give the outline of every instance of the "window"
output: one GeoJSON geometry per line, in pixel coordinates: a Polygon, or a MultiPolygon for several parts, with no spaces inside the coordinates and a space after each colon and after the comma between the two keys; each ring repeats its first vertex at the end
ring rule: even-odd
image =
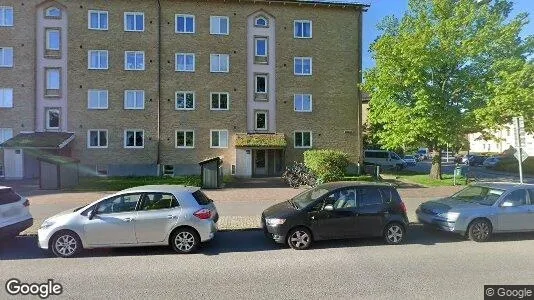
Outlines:
{"type": "Polygon", "coordinates": [[[58,29],[51,29],[47,28],[45,31],[46,39],[46,50],[57,51],[61,50],[60,49],[60,41],[61,39],[60,34],[60,30],[58,29]]]}
{"type": "Polygon", "coordinates": [[[145,97],[144,90],[127,90],[125,91],[124,100],[124,108],[127,109],[144,109],[144,103],[145,97]]]}
{"type": "Polygon", "coordinates": [[[88,28],[94,30],[108,30],[108,11],[89,10],[88,15],[88,28]]]}
{"type": "Polygon", "coordinates": [[[255,130],[267,130],[268,128],[268,113],[265,111],[258,111],[256,112],[255,113],[255,130]]]}
{"type": "Polygon", "coordinates": [[[195,32],[195,16],[191,15],[177,14],[175,17],[175,32],[178,33],[187,33],[191,34],[195,32]]]}
{"type": "Polygon", "coordinates": [[[125,195],[121,195],[106,199],[100,202],[96,210],[97,215],[117,213],[130,212],[135,211],[139,199],[141,195],[139,194],[129,194],[125,195]]]}
{"type": "Polygon", "coordinates": [[[308,20],[297,20],[295,21],[294,22],[294,37],[297,38],[312,38],[312,22],[308,20]]]}
{"type": "Polygon", "coordinates": [[[178,148],[194,148],[194,131],[192,130],[177,130],[176,133],[176,142],[175,147],[178,148]]]}
{"type": "Polygon", "coordinates": [[[11,88],[0,88],[0,108],[12,108],[13,106],[13,89],[11,88]]]}
{"type": "Polygon", "coordinates": [[[228,148],[228,131],[226,130],[211,130],[210,133],[210,142],[211,148],[228,148]]]}
{"type": "Polygon", "coordinates": [[[213,72],[229,72],[229,55],[227,54],[211,54],[210,57],[210,71],[213,72]]]}
{"type": "Polygon", "coordinates": [[[50,7],[45,10],[45,17],[50,18],[54,18],[58,19],[61,18],[61,11],[59,8],[55,7],[50,7]]]}
{"type": "Polygon", "coordinates": [[[9,47],[0,47],[0,67],[13,67],[13,48],[9,47]]]}
{"type": "Polygon", "coordinates": [[[107,148],[108,146],[108,131],[106,130],[89,130],[88,133],[88,138],[87,145],[88,143],[88,148],[107,148]]]}
{"type": "Polygon", "coordinates": [[[528,191],[530,199],[530,205],[534,205],[534,189],[529,189],[528,191]]]}
{"type": "Polygon", "coordinates": [[[525,189],[519,189],[514,191],[507,195],[503,201],[503,203],[505,202],[511,202],[513,207],[526,205],[527,203],[527,193],[525,189]]]}
{"type": "Polygon", "coordinates": [[[255,78],[255,92],[258,93],[267,93],[267,85],[268,87],[267,79],[267,75],[256,75],[255,78]]]}
{"type": "Polygon", "coordinates": [[[356,193],[354,189],[345,189],[339,190],[334,192],[328,196],[326,200],[326,204],[332,204],[335,210],[351,209],[356,208],[356,193]]]}
{"type": "Polygon", "coordinates": [[[295,94],[294,97],[294,111],[299,112],[311,112],[312,110],[312,95],[310,94],[295,94]]]}
{"type": "Polygon", "coordinates": [[[60,96],[61,80],[61,72],[59,68],[47,68],[46,70],[45,68],[46,78],[46,85],[45,96],[60,96]]]}
{"type": "Polygon", "coordinates": [[[312,146],[312,132],[310,131],[297,131],[299,132],[294,132],[294,147],[297,148],[311,148],[312,146]]]}
{"type": "Polygon", "coordinates": [[[0,27],[8,27],[13,26],[13,18],[14,20],[13,13],[13,7],[5,6],[0,6],[0,27]]]}
{"type": "Polygon", "coordinates": [[[124,15],[124,30],[127,31],[141,32],[144,31],[144,13],[140,12],[125,12],[124,15]]]}
{"type": "Polygon", "coordinates": [[[312,75],[312,58],[310,57],[295,57],[294,60],[294,74],[297,75],[312,75]]]}
{"type": "Polygon", "coordinates": [[[214,202],[212,200],[204,193],[200,190],[198,190],[193,193],[192,194],[198,204],[202,206],[208,205],[214,202]]]}
{"type": "Polygon", "coordinates": [[[12,138],[13,136],[13,129],[11,128],[0,128],[0,143],[2,143],[12,138]]]}
{"type": "Polygon", "coordinates": [[[269,22],[268,21],[265,17],[261,16],[260,16],[255,19],[254,26],[259,27],[267,27],[269,26],[269,22]]]}
{"type": "Polygon", "coordinates": [[[210,34],[221,35],[228,35],[229,33],[229,18],[224,16],[211,16],[210,19],[210,34]]]}
{"type": "Polygon", "coordinates": [[[124,137],[124,147],[127,148],[144,148],[144,131],[142,130],[125,130],[124,137]]]}
{"type": "Polygon", "coordinates": [[[145,70],[145,55],[144,51],[125,51],[125,62],[124,60],[125,66],[125,70],[145,70]]]}
{"type": "Polygon", "coordinates": [[[46,129],[52,130],[56,130],[59,129],[60,125],[60,113],[59,109],[47,109],[46,112],[46,129]]]}
{"type": "Polygon", "coordinates": [[[181,72],[194,72],[195,70],[195,54],[191,53],[176,53],[175,61],[175,70],[181,72]]]}
{"type": "Polygon", "coordinates": [[[172,194],[162,193],[148,193],[143,196],[141,205],[140,210],[146,211],[147,210],[155,210],[168,209],[179,206],[176,198],[172,194]]]}
{"type": "Polygon", "coordinates": [[[379,205],[383,203],[382,196],[379,190],[380,189],[372,188],[363,188],[358,191],[358,203],[360,207],[368,206],[379,205]]]}
{"type": "Polygon", "coordinates": [[[88,90],[88,109],[108,109],[108,90],[88,90]]]}
{"type": "Polygon", "coordinates": [[[227,93],[212,93],[210,94],[211,102],[210,109],[213,110],[228,110],[229,108],[229,94],[227,93]]]}
{"type": "Polygon", "coordinates": [[[267,57],[268,55],[267,38],[263,37],[259,38],[255,38],[255,56],[262,57],[267,57]]]}
{"type": "Polygon", "coordinates": [[[174,176],[174,165],[164,165],[163,168],[163,176],[174,176]]]}
{"type": "Polygon", "coordinates": [[[88,69],[108,69],[108,51],[106,50],[89,50],[88,53],[88,69]]]}
{"type": "Polygon", "coordinates": [[[193,92],[176,92],[176,107],[175,105],[176,110],[194,110],[195,108],[195,93],[193,92]]]}

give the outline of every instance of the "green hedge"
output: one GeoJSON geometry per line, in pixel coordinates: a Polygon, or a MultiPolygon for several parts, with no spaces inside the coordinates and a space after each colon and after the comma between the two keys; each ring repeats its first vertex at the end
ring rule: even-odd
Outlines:
{"type": "Polygon", "coordinates": [[[304,152],[304,165],[316,175],[321,182],[329,182],[343,179],[346,167],[347,167],[349,162],[347,154],[343,152],[334,150],[309,150],[304,152]]]}
{"type": "MultiPolygon", "coordinates": [[[[514,172],[514,173],[518,172],[519,167],[518,166],[518,162],[516,158],[514,157],[506,157],[501,160],[493,169],[501,171],[514,172]]],[[[524,174],[534,174],[534,157],[529,157],[524,161],[522,165],[524,174]]]]}

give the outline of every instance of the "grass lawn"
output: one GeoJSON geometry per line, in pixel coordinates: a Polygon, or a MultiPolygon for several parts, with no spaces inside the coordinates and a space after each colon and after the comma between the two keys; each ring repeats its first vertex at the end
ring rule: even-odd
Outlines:
{"type": "Polygon", "coordinates": [[[200,186],[201,183],[200,176],[181,176],[179,177],[81,177],[80,180],[79,185],[71,189],[75,191],[117,191],[133,187],[145,185],[177,185],[200,186]]]}
{"type": "MultiPolygon", "coordinates": [[[[442,180],[437,180],[429,178],[429,174],[406,170],[401,171],[388,173],[384,173],[386,177],[393,177],[397,180],[408,183],[412,183],[429,187],[446,186],[454,186],[454,179],[452,174],[442,174],[442,180]]],[[[465,178],[463,177],[456,177],[456,185],[466,185],[465,178]]]]}

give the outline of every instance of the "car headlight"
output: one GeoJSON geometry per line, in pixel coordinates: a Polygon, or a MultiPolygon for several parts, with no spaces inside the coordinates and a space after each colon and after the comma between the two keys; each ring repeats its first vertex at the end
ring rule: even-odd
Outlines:
{"type": "Polygon", "coordinates": [[[281,225],[286,221],[285,219],[273,218],[268,218],[264,221],[266,221],[266,225],[271,226],[276,226],[281,225]]]}
{"type": "Polygon", "coordinates": [[[44,229],[52,226],[53,224],[54,226],[55,221],[51,220],[46,220],[42,223],[41,228],[43,228],[44,229]]]}
{"type": "Polygon", "coordinates": [[[461,213],[455,212],[448,212],[444,213],[439,213],[438,216],[447,220],[448,221],[455,222],[458,218],[460,214],[461,213]]]}

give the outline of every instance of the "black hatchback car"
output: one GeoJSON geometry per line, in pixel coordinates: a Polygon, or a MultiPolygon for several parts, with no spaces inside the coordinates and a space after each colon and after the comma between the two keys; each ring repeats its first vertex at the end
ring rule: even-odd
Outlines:
{"type": "Polygon", "coordinates": [[[402,242],[405,236],[408,225],[405,205],[394,187],[386,184],[350,182],[335,182],[320,185],[304,192],[291,199],[270,207],[264,211],[261,218],[262,226],[267,237],[271,238],[278,243],[287,243],[291,248],[299,250],[308,248],[314,240],[338,239],[362,237],[374,237],[383,236],[387,244],[398,244],[402,242]]]}

